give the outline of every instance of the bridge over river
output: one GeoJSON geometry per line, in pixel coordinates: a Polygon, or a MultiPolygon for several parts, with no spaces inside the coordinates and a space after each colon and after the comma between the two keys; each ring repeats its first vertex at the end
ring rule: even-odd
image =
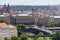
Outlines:
{"type": "Polygon", "coordinates": [[[40,33],[38,32],[43,32],[45,34],[53,34],[53,32],[49,30],[40,28],[36,27],[38,28],[34,27],[30,27],[32,28],[23,28],[25,29],[21,28],[18,28],[18,33],[19,31],[26,32],[31,33],[29,32],[36,34],[40,33]]]}

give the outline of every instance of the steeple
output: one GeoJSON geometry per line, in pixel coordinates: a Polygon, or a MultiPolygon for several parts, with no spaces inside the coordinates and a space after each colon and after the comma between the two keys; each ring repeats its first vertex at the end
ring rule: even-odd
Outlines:
{"type": "Polygon", "coordinates": [[[3,9],[6,10],[6,4],[4,4],[3,9]]]}
{"type": "Polygon", "coordinates": [[[8,13],[10,11],[10,7],[8,3],[7,7],[6,11],[7,10],[8,13]]]}
{"type": "Polygon", "coordinates": [[[4,7],[6,7],[6,4],[4,4],[4,7]]]}
{"type": "Polygon", "coordinates": [[[6,6],[9,7],[9,4],[6,6]]]}

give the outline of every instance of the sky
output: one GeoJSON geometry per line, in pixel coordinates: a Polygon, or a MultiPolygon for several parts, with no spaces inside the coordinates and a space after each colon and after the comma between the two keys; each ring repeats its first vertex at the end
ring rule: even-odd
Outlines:
{"type": "Polygon", "coordinates": [[[0,5],[8,4],[9,3],[11,5],[60,5],[60,0],[0,0],[0,5]]]}

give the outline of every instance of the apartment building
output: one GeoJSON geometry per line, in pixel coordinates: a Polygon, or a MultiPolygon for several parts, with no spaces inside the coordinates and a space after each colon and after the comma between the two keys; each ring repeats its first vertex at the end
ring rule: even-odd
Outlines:
{"type": "Polygon", "coordinates": [[[35,24],[33,23],[35,22],[33,16],[30,16],[26,14],[20,14],[16,15],[12,15],[13,17],[12,16],[11,21],[14,25],[16,23],[17,24],[21,24],[19,23],[24,24],[29,24],[27,25],[31,24],[35,24]]]}
{"type": "Polygon", "coordinates": [[[8,25],[5,23],[0,23],[0,40],[4,40],[5,37],[11,38],[9,37],[13,36],[17,36],[17,28],[16,27],[12,25],[8,25]]]}

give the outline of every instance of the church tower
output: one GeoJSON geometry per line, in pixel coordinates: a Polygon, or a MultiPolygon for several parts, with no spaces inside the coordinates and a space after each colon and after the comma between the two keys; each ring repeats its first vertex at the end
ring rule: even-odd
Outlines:
{"type": "Polygon", "coordinates": [[[4,10],[6,10],[6,4],[4,4],[3,9],[4,10]]]}
{"type": "Polygon", "coordinates": [[[9,12],[10,12],[10,7],[8,3],[6,11],[9,12]]]}

